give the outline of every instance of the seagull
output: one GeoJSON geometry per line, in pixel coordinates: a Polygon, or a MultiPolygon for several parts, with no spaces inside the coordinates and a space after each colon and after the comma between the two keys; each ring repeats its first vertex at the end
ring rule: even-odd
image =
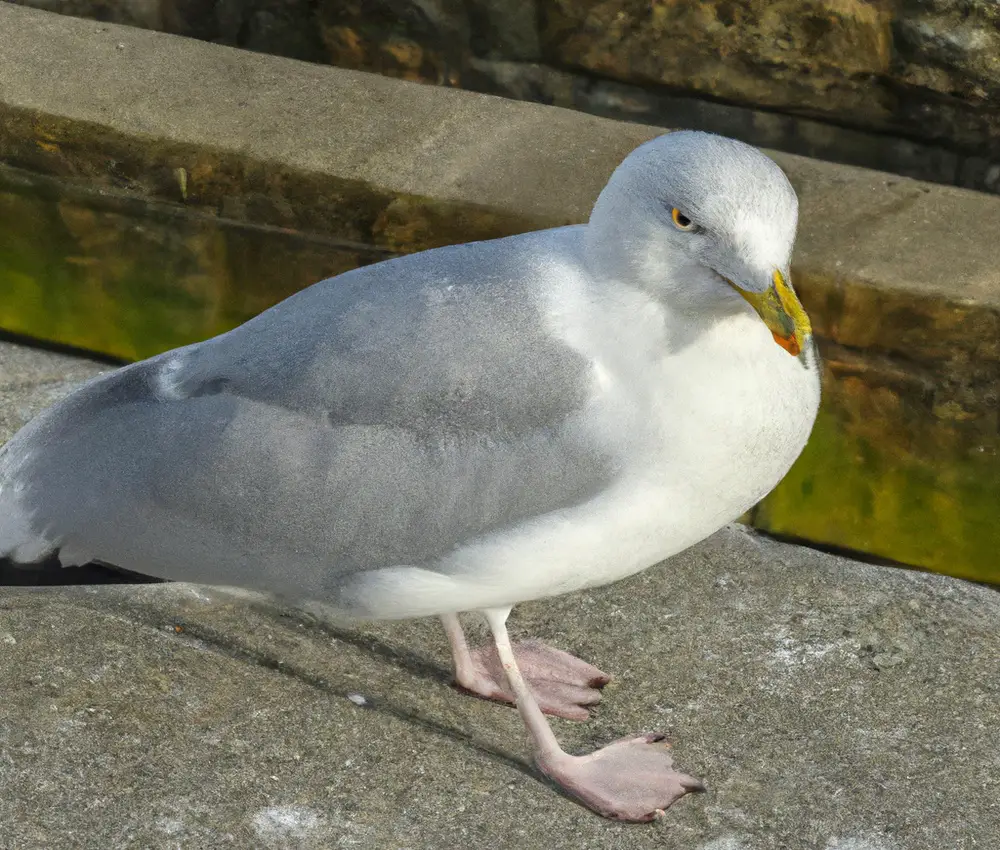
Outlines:
{"type": "Polygon", "coordinates": [[[797,196],[781,169],[758,149],[704,132],[675,131],[638,146],[614,171],[586,223],[420,252],[356,269],[315,284],[225,334],[99,375],[29,423],[0,452],[0,556],[29,563],[56,553],[63,567],[97,561],[166,579],[251,588],[362,620],[440,616],[452,649],[455,683],[475,695],[516,704],[531,740],[536,765],[547,778],[602,816],[647,821],[701,783],[676,769],[660,734],[629,736],[583,756],[562,750],[544,714],[585,720],[609,677],[587,662],[538,642],[512,645],[506,624],[513,605],[618,581],[676,554],[737,518],[778,484],[807,442],[821,397],[818,360],[807,315],[793,289],[789,269],[797,225],[797,196]],[[479,611],[493,634],[488,647],[469,649],[459,615],[479,611]]]}

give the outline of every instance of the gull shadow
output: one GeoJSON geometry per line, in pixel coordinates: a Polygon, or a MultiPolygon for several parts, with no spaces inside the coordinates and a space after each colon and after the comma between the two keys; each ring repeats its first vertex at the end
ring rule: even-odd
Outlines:
{"type": "MultiPolygon", "coordinates": [[[[313,688],[343,699],[359,710],[385,714],[404,722],[417,726],[446,739],[469,747],[497,762],[535,779],[543,779],[529,764],[488,742],[477,739],[416,710],[399,706],[385,699],[365,696],[365,702],[360,705],[356,702],[357,692],[352,688],[344,688],[323,677],[254,649],[213,630],[196,625],[183,624],[180,635],[198,640],[220,654],[289,676],[313,688]]],[[[439,666],[430,663],[414,653],[400,651],[371,636],[361,636],[323,625],[320,631],[357,648],[436,683],[447,683],[450,678],[439,666]]]]}
{"type": "MultiPolygon", "coordinates": [[[[350,703],[357,710],[381,713],[421,728],[450,741],[466,746],[503,765],[552,787],[564,796],[564,792],[536,771],[529,763],[490,743],[474,737],[410,707],[399,706],[386,699],[366,696],[364,704],[358,705],[356,689],[340,686],[321,676],[250,647],[206,626],[177,621],[179,629],[174,638],[180,640],[197,640],[212,651],[288,676],[309,686],[350,703]]],[[[250,602],[248,607],[272,617],[276,614],[303,627],[340,642],[427,682],[450,687],[451,672],[414,651],[394,646],[376,636],[334,625],[300,608],[284,605],[276,609],[273,604],[250,602]]],[[[15,564],[7,559],[0,559],[0,586],[50,586],[173,583],[165,580],[100,563],[92,563],[79,567],[62,567],[56,556],[28,565],[15,564]]],[[[149,609],[150,619],[145,623],[161,631],[163,614],[149,609]]],[[[134,620],[135,607],[129,607],[128,612],[134,620]]]]}
{"type": "MultiPolygon", "coordinates": [[[[344,643],[360,651],[383,660],[390,665],[404,670],[419,678],[439,684],[450,684],[451,674],[449,670],[429,660],[419,653],[392,645],[375,636],[329,623],[314,615],[301,609],[291,607],[279,611],[279,616],[292,621],[308,630],[315,631],[325,636],[344,643]]],[[[260,610],[273,615],[275,610],[260,606],[260,610]]],[[[259,607],[251,603],[251,607],[259,607]]]]}
{"type": "Polygon", "coordinates": [[[0,586],[52,586],[165,583],[165,580],[124,569],[98,563],[89,563],[82,566],[62,567],[57,556],[53,554],[44,559],[28,564],[19,564],[5,558],[0,558],[0,586]]]}

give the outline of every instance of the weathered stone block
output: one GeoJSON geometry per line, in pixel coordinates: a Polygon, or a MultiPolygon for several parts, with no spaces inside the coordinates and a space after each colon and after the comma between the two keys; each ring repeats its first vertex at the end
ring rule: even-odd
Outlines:
{"type": "Polygon", "coordinates": [[[129,359],[141,358],[223,332],[318,280],[390,255],[386,251],[358,244],[354,246],[283,228],[188,214],[169,204],[136,205],[128,200],[79,190],[0,167],[0,328],[129,359]]]}
{"type": "Polygon", "coordinates": [[[967,151],[1000,152],[1000,120],[988,104],[1000,85],[1000,32],[997,7],[993,2],[910,2],[896,5],[882,0],[813,0],[807,3],[754,0],[720,0],[706,3],[638,2],[631,0],[545,0],[540,4],[543,56],[550,63],[634,83],[660,85],[750,105],[827,118],[839,122],[950,144],[967,151]]]}
{"type": "Polygon", "coordinates": [[[469,53],[469,26],[466,10],[461,0],[433,0],[426,2],[411,0],[378,0],[374,2],[321,0],[317,12],[321,34],[331,64],[359,70],[373,71],[397,78],[448,85],[458,85],[469,53]]]}
{"type": "Polygon", "coordinates": [[[534,62],[540,60],[541,52],[538,27],[537,0],[467,0],[471,52],[479,57],[521,62],[534,62]]]}
{"type": "Polygon", "coordinates": [[[824,360],[824,396],[821,411],[808,446],[783,482],[752,514],[752,524],[772,532],[852,549],[955,575],[1000,583],[1000,526],[995,520],[1000,490],[1000,312],[971,310],[965,305],[880,292],[871,288],[830,281],[804,273],[798,277],[798,289],[817,326],[824,360]],[[868,345],[858,345],[859,338],[875,336],[868,345]]]}
{"type": "Polygon", "coordinates": [[[1000,92],[1000,5],[989,0],[905,0],[894,20],[893,35],[899,78],[903,83],[964,99],[973,104],[986,105],[989,99],[1000,92]]]}
{"type": "Polygon", "coordinates": [[[717,0],[703,3],[647,2],[627,0],[543,0],[541,7],[543,52],[551,62],[625,80],[660,84],[736,101],[817,113],[853,112],[855,122],[884,122],[892,112],[888,95],[866,84],[873,77],[890,71],[892,9],[889,3],[860,0],[762,1],[717,0]]]}

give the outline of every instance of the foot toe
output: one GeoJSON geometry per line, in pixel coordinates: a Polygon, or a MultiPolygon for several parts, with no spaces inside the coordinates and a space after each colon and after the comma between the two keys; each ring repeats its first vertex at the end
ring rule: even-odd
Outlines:
{"type": "MultiPolygon", "coordinates": [[[[542,711],[546,714],[576,721],[586,721],[589,717],[588,706],[596,705],[601,699],[600,690],[611,678],[592,665],[570,654],[548,646],[538,641],[528,641],[514,646],[515,656],[522,674],[535,696],[542,711]]],[[[513,698],[507,688],[506,676],[493,645],[487,645],[471,652],[475,674],[455,684],[461,689],[480,697],[506,703],[514,703],[513,698]]]]}
{"type": "Polygon", "coordinates": [[[515,655],[524,673],[526,668],[533,669],[538,676],[566,683],[599,688],[610,682],[611,677],[593,665],[569,653],[546,645],[535,639],[519,643],[515,648],[515,655]]]}
{"type": "Polygon", "coordinates": [[[601,702],[601,692],[595,689],[544,680],[540,682],[533,681],[529,683],[539,705],[546,714],[577,720],[586,720],[589,716],[588,708],[601,702]]]}
{"type": "Polygon", "coordinates": [[[650,821],[684,794],[705,789],[703,785],[691,776],[674,770],[668,746],[664,744],[664,737],[656,732],[629,739],[621,739],[587,756],[570,756],[564,753],[538,761],[542,772],[590,808],[607,817],[631,821],[650,821]]]}

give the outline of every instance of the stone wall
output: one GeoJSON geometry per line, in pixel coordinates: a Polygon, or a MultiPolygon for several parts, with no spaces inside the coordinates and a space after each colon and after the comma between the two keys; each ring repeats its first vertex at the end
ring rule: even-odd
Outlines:
{"type": "Polygon", "coordinates": [[[739,137],[755,144],[941,182],[1000,193],[1000,5],[993,0],[653,0],[259,0],[7,0],[52,11],[144,27],[306,60],[575,108],[603,115],[654,124],[695,126],[739,137]]]}

